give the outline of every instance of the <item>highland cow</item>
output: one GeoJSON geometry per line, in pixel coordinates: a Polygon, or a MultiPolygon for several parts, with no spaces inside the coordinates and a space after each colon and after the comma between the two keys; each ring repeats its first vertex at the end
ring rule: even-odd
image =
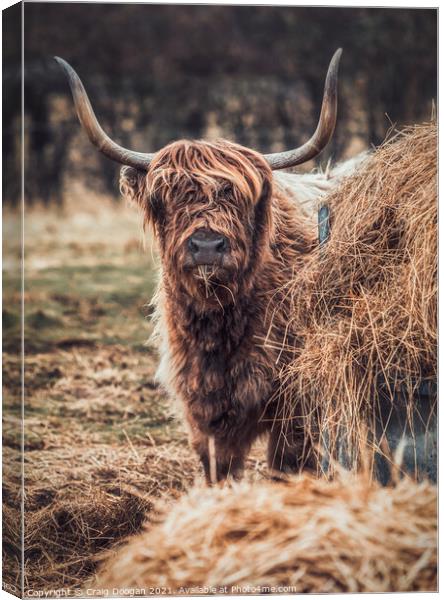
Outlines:
{"type": "Polygon", "coordinates": [[[123,165],[121,173],[121,191],[141,206],[146,224],[151,225],[158,242],[162,265],[160,283],[155,299],[156,330],[161,354],[159,378],[171,395],[179,399],[184,411],[192,445],[201,459],[207,480],[241,476],[248,451],[257,437],[268,432],[268,464],[271,469],[282,472],[295,471],[311,465],[313,453],[304,436],[304,418],[298,405],[288,408],[279,393],[278,372],[297,346],[297,337],[286,331],[289,305],[283,288],[316,244],[316,238],[299,205],[273,178],[272,171],[301,164],[317,156],[330,140],[336,123],[337,73],[341,51],[337,50],[331,62],[327,75],[319,124],[312,138],[300,148],[267,156],[228,141],[175,141],[153,155],[134,152],[120,147],[104,133],[96,119],[80,79],[65,61],[57,59],[67,73],[80,121],[91,141],[105,155],[123,165]],[[215,449],[215,465],[211,464],[211,444],[215,449]]]}

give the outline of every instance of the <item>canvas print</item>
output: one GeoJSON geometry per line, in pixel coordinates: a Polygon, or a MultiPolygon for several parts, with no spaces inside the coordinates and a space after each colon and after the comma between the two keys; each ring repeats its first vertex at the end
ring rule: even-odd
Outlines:
{"type": "Polygon", "coordinates": [[[437,9],[420,8],[199,5],[73,2],[22,2],[3,11],[3,590],[21,598],[111,597],[437,591],[437,9]]]}

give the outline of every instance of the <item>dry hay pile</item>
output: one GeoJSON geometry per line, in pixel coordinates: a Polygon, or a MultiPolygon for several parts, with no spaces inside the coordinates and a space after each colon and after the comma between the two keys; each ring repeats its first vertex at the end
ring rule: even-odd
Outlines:
{"type": "Polygon", "coordinates": [[[300,338],[302,347],[281,374],[282,387],[290,402],[300,401],[306,414],[316,415],[317,427],[328,432],[331,440],[335,439],[342,425],[347,432],[349,448],[363,442],[361,419],[378,409],[375,399],[381,386],[393,390],[403,388],[406,392],[404,400],[408,405],[421,379],[436,380],[437,260],[437,129],[434,123],[405,129],[376,150],[357,172],[326,198],[331,214],[331,233],[328,242],[311,255],[305,267],[295,275],[287,290],[292,299],[292,328],[300,338]]]}
{"type": "Polygon", "coordinates": [[[22,534],[20,508],[22,496],[21,491],[21,452],[4,446],[2,450],[2,531],[2,581],[3,589],[11,591],[20,587],[21,560],[22,554],[21,546],[22,534]]]}
{"type": "Polygon", "coordinates": [[[160,523],[134,538],[113,557],[99,573],[94,585],[122,595],[154,587],[166,587],[169,593],[183,593],[186,587],[189,593],[214,593],[223,585],[228,593],[305,592],[375,592],[425,590],[437,590],[437,489],[427,482],[417,483],[404,477],[394,488],[382,487],[363,476],[349,476],[334,482],[302,476],[286,484],[267,483],[235,484],[232,488],[194,489],[173,506],[160,523]]]}
{"type": "MultiPolygon", "coordinates": [[[[27,399],[26,404],[24,473],[25,483],[24,551],[25,557],[25,589],[58,589],[62,587],[79,587],[94,570],[103,552],[139,530],[151,513],[154,501],[163,498],[175,499],[192,483],[198,470],[197,459],[182,441],[180,433],[173,429],[160,392],[151,382],[156,365],[123,347],[111,346],[95,350],[86,349],[27,355],[26,366],[27,399]]],[[[3,526],[4,555],[7,583],[19,587],[21,554],[21,467],[20,452],[21,426],[17,416],[20,412],[19,390],[13,387],[20,380],[19,365],[13,360],[6,360],[4,366],[9,384],[4,399],[9,413],[4,415],[3,526]]]]}
{"type": "MultiPolygon", "coordinates": [[[[161,498],[176,499],[194,479],[197,465],[193,455],[185,448],[171,444],[152,448],[134,448],[132,452],[123,447],[99,446],[61,448],[58,453],[39,451],[29,453],[25,459],[25,589],[56,589],[60,587],[77,587],[94,571],[104,552],[130,535],[138,532],[153,508],[154,500],[161,498]]],[[[3,483],[3,533],[10,564],[20,562],[20,487],[15,479],[7,477],[3,483]]],[[[10,582],[19,585],[19,581],[10,582]]]]}

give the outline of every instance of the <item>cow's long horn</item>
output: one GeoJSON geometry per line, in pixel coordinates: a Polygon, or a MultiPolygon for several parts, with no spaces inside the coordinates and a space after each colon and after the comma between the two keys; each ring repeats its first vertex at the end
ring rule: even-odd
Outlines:
{"type": "Polygon", "coordinates": [[[263,155],[273,170],[292,167],[306,162],[320,154],[330,140],[335,129],[337,110],[337,84],[339,63],[343,49],[338,49],[333,56],[330,63],[327,74],[324,89],[324,93],[320,117],[316,130],[310,140],[298,148],[283,152],[263,155]]]}
{"type": "Polygon", "coordinates": [[[90,140],[102,153],[112,160],[120,164],[130,166],[140,170],[147,170],[154,154],[147,154],[133,151],[122,147],[112,140],[103,130],[99,124],[93,110],[87,94],[81,81],[74,69],[64,60],[56,56],[55,59],[65,72],[68,78],[78,117],[90,140]]]}

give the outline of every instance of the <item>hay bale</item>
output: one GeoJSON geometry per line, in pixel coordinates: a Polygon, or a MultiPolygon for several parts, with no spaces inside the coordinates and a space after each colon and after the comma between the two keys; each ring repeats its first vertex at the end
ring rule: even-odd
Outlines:
{"type": "Polygon", "coordinates": [[[95,587],[107,589],[109,594],[120,595],[148,592],[150,586],[167,588],[167,593],[217,593],[225,585],[225,593],[308,592],[377,592],[417,590],[437,590],[437,553],[436,488],[427,482],[419,484],[405,478],[392,488],[384,488],[366,478],[349,475],[341,481],[330,482],[303,476],[284,485],[271,483],[237,484],[230,488],[194,489],[173,506],[160,523],[133,539],[105,564],[94,583],[95,587]]]}
{"type": "MultiPolygon", "coordinates": [[[[435,123],[408,128],[380,147],[361,166],[355,175],[346,179],[326,200],[332,215],[331,234],[328,242],[316,251],[288,285],[288,292],[292,299],[292,321],[289,325],[302,343],[281,375],[281,387],[290,404],[300,403],[306,414],[316,415],[315,431],[327,431],[331,440],[336,440],[339,430],[346,431],[348,447],[363,446],[362,421],[369,423],[377,410],[381,386],[388,388],[391,401],[395,399],[391,389],[404,389],[404,404],[415,403],[415,392],[423,379],[436,380],[437,360],[437,129],[435,123]]],[[[313,423],[307,421],[307,429],[313,429],[313,423]]]]}

